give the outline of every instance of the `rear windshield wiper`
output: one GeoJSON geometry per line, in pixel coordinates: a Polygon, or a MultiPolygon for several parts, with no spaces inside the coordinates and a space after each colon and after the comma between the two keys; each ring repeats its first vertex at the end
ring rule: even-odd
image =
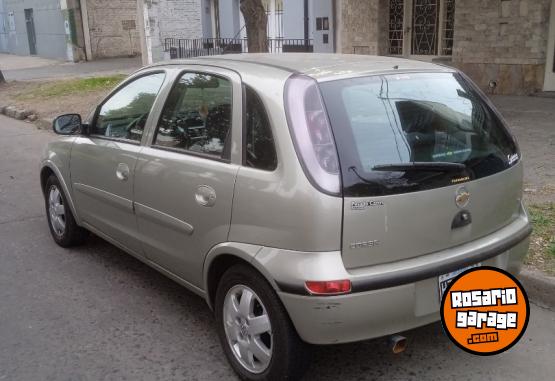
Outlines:
{"type": "Polygon", "coordinates": [[[460,163],[446,162],[408,162],[410,163],[387,164],[377,165],[372,168],[373,171],[390,171],[394,172],[397,171],[402,172],[412,171],[416,171],[443,172],[456,172],[464,170],[467,168],[465,164],[460,163]]]}

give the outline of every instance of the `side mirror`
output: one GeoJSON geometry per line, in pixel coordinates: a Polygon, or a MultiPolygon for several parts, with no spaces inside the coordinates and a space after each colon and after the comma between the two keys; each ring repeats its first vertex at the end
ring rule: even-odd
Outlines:
{"type": "Polygon", "coordinates": [[[80,114],[67,114],[57,117],[53,122],[53,128],[54,132],[60,135],[70,135],[81,132],[82,126],[82,120],[80,114]]]}

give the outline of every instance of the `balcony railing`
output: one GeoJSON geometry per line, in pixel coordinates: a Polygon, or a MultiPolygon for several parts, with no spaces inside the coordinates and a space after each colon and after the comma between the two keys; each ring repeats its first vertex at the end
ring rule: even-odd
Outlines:
{"type": "MultiPolygon", "coordinates": [[[[194,57],[248,52],[248,46],[247,39],[216,38],[187,39],[165,38],[164,45],[165,52],[169,53],[171,59],[193,58],[194,57]]],[[[270,53],[303,52],[313,52],[313,39],[279,39],[268,39],[268,47],[270,53]]]]}

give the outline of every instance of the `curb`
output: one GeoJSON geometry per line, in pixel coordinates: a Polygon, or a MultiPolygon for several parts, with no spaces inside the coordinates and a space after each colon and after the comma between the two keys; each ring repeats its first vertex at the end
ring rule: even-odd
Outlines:
{"type": "Polygon", "coordinates": [[[523,285],[528,295],[529,299],[539,306],[549,309],[555,310],[555,277],[548,276],[537,270],[527,269],[523,269],[519,275],[517,276],[523,285]]]}
{"type": "Polygon", "coordinates": [[[38,118],[40,119],[36,119],[34,122],[37,128],[43,130],[52,130],[53,118],[38,118]]]}
{"type": "MultiPolygon", "coordinates": [[[[46,129],[42,124],[41,126],[41,121],[45,121],[49,119],[39,119],[38,115],[34,111],[25,109],[20,109],[14,106],[10,106],[0,105],[0,115],[4,115],[11,118],[18,120],[36,124],[38,128],[46,129]]],[[[52,123],[50,120],[48,127],[49,129],[52,123]]]]}

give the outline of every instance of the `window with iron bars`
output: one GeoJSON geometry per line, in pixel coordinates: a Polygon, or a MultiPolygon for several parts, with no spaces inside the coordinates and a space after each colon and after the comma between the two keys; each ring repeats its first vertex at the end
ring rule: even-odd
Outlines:
{"type": "Polygon", "coordinates": [[[408,54],[425,55],[452,55],[454,35],[455,9],[455,0],[389,0],[389,20],[388,39],[389,45],[388,52],[392,55],[404,55],[408,54]],[[411,20],[406,20],[405,15],[408,10],[412,15],[411,20]],[[410,38],[410,45],[405,47],[406,38],[410,38]]]}
{"type": "Polygon", "coordinates": [[[455,0],[445,0],[445,6],[444,22],[443,45],[443,55],[452,55],[453,49],[454,34],[455,12],[455,0]]]}
{"type": "Polygon", "coordinates": [[[389,7],[389,54],[396,55],[403,55],[404,24],[404,0],[390,0],[389,7]]]}

